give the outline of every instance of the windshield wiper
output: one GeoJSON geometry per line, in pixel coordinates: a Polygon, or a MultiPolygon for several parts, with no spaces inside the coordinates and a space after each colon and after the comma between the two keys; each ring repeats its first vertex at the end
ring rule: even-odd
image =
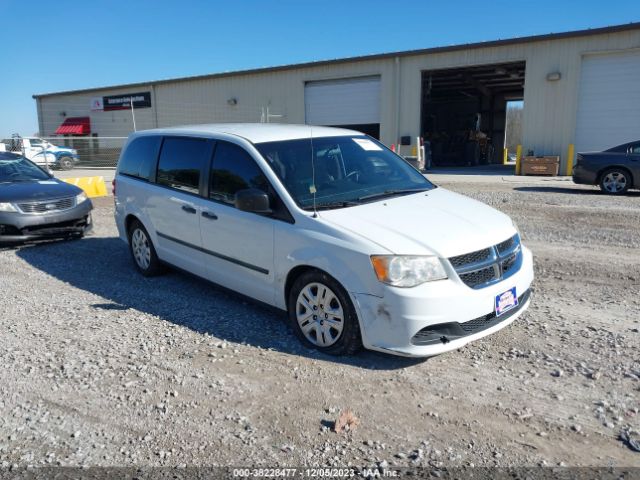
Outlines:
{"type": "MultiPolygon", "coordinates": [[[[322,210],[343,208],[355,206],[362,204],[360,202],[352,201],[337,201],[335,202],[331,202],[319,203],[315,205],[315,210],[322,210]]],[[[310,205],[305,207],[304,206],[304,210],[310,211],[314,211],[314,206],[310,205]]]]}
{"type": "Polygon", "coordinates": [[[397,189],[387,190],[383,192],[379,192],[377,193],[364,196],[358,198],[359,201],[369,200],[377,198],[381,198],[396,195],[416,193],[427,191],[430,189],[426,188],[421,188],[419,189],[397,189]]]}

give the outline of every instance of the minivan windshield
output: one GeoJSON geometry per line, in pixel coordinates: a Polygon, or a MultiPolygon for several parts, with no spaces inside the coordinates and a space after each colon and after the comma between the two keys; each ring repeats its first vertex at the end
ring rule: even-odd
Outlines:
{"type": "Polygon", "coordinates": [[[24,157],[19,155],[7,152],[0,152],[0,183],[36,181],[49,179],[50,177],[47,173],[28,160],[24,157]]]}
{"type": "Polygon", "coordinates": [[[346,207],[390,197],[430,190],[436,187],[401,158],[378,142],[366,136],[334,136],[259,143],[255,145],[292,197],[301,208],[311,210],[315,201],[316,208],[321,209],[346,207]]]}

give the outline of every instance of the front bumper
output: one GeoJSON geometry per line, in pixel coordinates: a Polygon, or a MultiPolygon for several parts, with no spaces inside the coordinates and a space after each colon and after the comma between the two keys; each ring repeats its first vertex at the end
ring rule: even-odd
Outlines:
{"type": "Polygon", "coordinates": [[[92,230],[93,225],[90,213],[93,208],[91,200],[86,200],[79,205],[64,211],[45,214],[24,214],[16,212],[6,212],[0,213],[0,244],[16,243],[27,241],[50,239],[85,234],[92,230]]]}
{"type": "Polygon", "coordinates": [[[514,321],[529,307],[530,296],[522,297],[518,307],[496,318],[491,317],[495,308],[495,297],[515,286],[519,297],[529,291],[533,280],[533,263],[531,251],[522,246],[522,263],[520,269],[508,278],[484,288],[473,290],[455,277],[440,281],[426,283],[412,288],[386,287],[382,297],[365,294],[351,293],[359,317],[364,347],[370,349],[410,357],[427,357],[457,349],[473,341],[491,334],[505,327],[514,321]],[[435,331],[449,332],[443,341],[420,342],[416,334],[431,326],[435,331]],[[483,317],[487,323],[478,329],[467,328],[464,335],[458,325],[471,321],[479,322],[483,317]]]}

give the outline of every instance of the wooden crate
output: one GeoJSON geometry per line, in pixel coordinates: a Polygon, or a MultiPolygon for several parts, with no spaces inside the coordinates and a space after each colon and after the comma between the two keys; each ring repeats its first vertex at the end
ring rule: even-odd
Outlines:
{"type": "Polygon", "coordinates": [[[560,156],[543,156],[539,157],[533,156],[525,156],[522,160],[521,171],[522,175],[534,175],[557,176],[559,172],[560,162],[560,156]]]}

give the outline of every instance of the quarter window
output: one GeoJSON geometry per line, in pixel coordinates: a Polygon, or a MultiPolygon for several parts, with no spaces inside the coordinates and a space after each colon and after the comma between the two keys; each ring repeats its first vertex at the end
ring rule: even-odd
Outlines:
{"type": "Polygon", "coordinates": [[[214,157],[211,177],[210,198],[219,201],[234,205],[236,191],[252,188],[263,190],[268,193],[269,189],[269,183],[261,170],[252,157],[241,147],[231,143],[220,141],[217,145],[214,157]]]}
{"type": "Polygon", "coordinates": [[[119,162],[119,173],[130,176],[147,180],[151,180],[154,172],[161,141],[161,137],[155,136],[143,136],[135,139],[127,146],[119,162]]]}
{"type": "Polygon", "coordinates": [[[202,139],[173,137],[164,139],[158,164],[157,183],[163,185],[191,193],[198,194],[201,175],[210,156],[210,143],[202,139]]]}

